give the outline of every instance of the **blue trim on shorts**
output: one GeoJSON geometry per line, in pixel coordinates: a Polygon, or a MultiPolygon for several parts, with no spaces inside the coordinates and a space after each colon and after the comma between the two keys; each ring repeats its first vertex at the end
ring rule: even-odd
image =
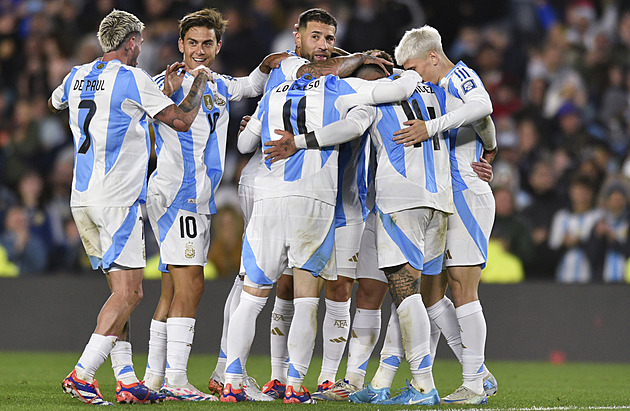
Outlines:
{"type": "Polygon", "coordinates": [[[242,251],[242,255],[243,265],[245,269],[246,274],[253,283],[260,285],[273,285],[274,281],[270,280],[267,276],[265,276],[264,272],[257,264],[255,255],[248,240],[247,235],[245,235],[243,242],[242,251]]]}
{"type": "Polygon", "coordinates": [[[482,230],[471,211],[461,190],[453,193],[453,198],[456,210],[462,222],[466,228],[472,239],[480,251],[484,260],[481,266],[482,269],[485,268],[487,259],[488,249],[488,240],[485,236],[482,230]]]}
{"type": "Polygon", "coordinates": [[[139,200],[137,200],[130,208],[127,216],[112,238],[112,244],[104,254],[102,260],[102,267],[106,270],[110,268],[110,267],[120,255],[125,247],[133,229],[135,226],[138,216],[139,200]]]}
{"type": "Polygon", "coordinates": [[[422,274],[429,275],[437,275],[441,273],[443,269],[444,255],[443,251],[439,256],[435,258],[430,261],[424,263],[422,274]]]}
{"type": "Polygon", "coordinates": [[[330,259],[334,249],[335,237],[335,229],[334,218],[327,235],[327,236],[319,247],[300,269],[310,271],[314,276],[318,276],[324,268],[330,259]]]}
{"type": "Polygon", "coordinates": [[[382,222],[384,229],[403,254],[409,264],[416,269],[423,271],[424,261],[424,256],[421,250],[416,247],[413,243],[397,225],[389,214],[384,214],[381,210],[377,208],[379,218],[382,222]]]}

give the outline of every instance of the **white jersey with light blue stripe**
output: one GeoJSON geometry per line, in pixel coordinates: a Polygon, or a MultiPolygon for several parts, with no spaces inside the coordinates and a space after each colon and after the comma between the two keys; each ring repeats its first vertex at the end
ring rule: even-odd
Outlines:
{"type": "MultiPolygon", "coordinates": [[[[604,259],[603,274],[603,281],[607,283],[621,283],[625,282],[626,263],[627,259],[625,254],[609,246],[606,251],[604,259]]],[[[628,237],[628,233],[630,228],[630,224],[626,218],[615,218],[611,215],[606,215],[606,221],[611,230],[616,242],[625,243],[628,237]]]]}
{"type": "Polygon", "coordinates": [[[376,197],[376,205],[385,214],[418,207],[429,207],[448,213],[453,213],[453,199],[451,183],[449,155],[449,143],[444,132],[414,146],[406,147],[393,141],[395,131],[406,127],[403,123],[409,120],[420,119],[426,120],[444,115],[447,109],[447,94],[440,88],[430,83],[420,83],[410,98],[401,102],[376,106],[376,116],[370,128],[370,134],[377,153],[377,163],[375,179],[376,197]]]}
{"type": "MultiPolygon", "coordinates": [[[[562,247],[566,236],[571,236],[577,238],[582,242],[586,241],[596,223],[601,219],[602,215],[601,210],[594,209],[581,213],[573,213],[566,209],[559,211],[554,215],[549,236],[549,245],[552,250],[557,250],[562,247]]],[[[556,281],[564,283],[583,283],[591,281],[591,267],[588,259],[583,250],[579,247],[573,247],[567,249],[562,256],[557,267],[556,276],[556,281]]]]}
{"type": "MultiPolygon", "coordinates": [[[[261,138],[263,146],[267,141],[280,139],[280,136],[274,133],[274,129],[282,129],[297,134],[303,134],[320,128],[344,117],[350,108],[359,104],[369,104],[372,100],[372,92],[378,83],[355,78],[343,79],[330,75],[315,79],[310,75],[306,74],[297,80],[285,82],[265,93],[253,118],[262,125],[261,138]]],[[[336,205],[336,199],[338,180],[338,154],[337,145],[316,150],[301,150],[289,158],[273,163],[266,161],[259,167],[255,182],[256,191],[255,200],[296,195],[310,197],[332,205],[336,205]]]]}
{"type": "Polygon", "coordinates": [[[360,138],[356,138],[339,146],[338,171],[338,186],[337,201],[335,211],[335,221],[336,227],[359,224],[365,221],[369,212],[366,203],[368,187],[368,171],[370,151],[369,137],[368,133],[364,133],[360,138]]]}
{"type": "MultiPolygon", "coordinates": [[[[202,103],[196,118],[188,131],[178,132],[158,121],[154,122],[157,159],[157,168],[151,176],[149,184],[149,193],[156,192],[163,196],[166,208],[172,206],[192,212],[203,214],[216,214],[214,195],[223,175],[226,149],[230,102],[258,95],[252,88],[248,77],[234,78],[213,72],[214,82],[208,80],[203,93],[202,103]]],[[[182,86],[170,97],[176,104],[180,103],[188,93],[194,81],[194,76],[186,73],[182,86]]],[[[164,85],[164,71],[153,78],[161,89],[164,85]]]]}
{"type": "Polygon", "coordinates": [[[290,55],[289,57],[281,61],[279,67],[271,70],[265,86],[265,92],[273,88],[286,81],[294,81],[298,79],[297,74],[299,68],[306,64],[310,64],[310,61],[304,58],[300,57],[293,51],[287,51],[290,55]]]}
{"type": "Polygon", "coordinates": [[[130,206],[139,201],[144,202],[146,195],[146,179],[150,141],[148,137],[146,115],[155,116],[173,102],[162,93],[148,74],[141,69],[125,65],[117,60],[105,62],[96,60],[81,66],[75,66],[60,85],[53,92],[51,98],[52,105],[59,110],[69,108],[69,122],[75,145],[75,164],[72,183],[71,206],[130,206]]]}
{"type": "MultiPolygon", "coordinates": [[[[472,168],[472,163],[478,161],[483,152],[482,142],[471,124],[449,131],[451,142],[451,167],[454,191],[459,191],[470,189],[479,194],[491,192],[490,185],[479,178],[472,168]]],[[[460,61],[448,73],[440,82],[440,86],[450,94],[462,101],[464,105],[474,100],[485,99],[489,101],[489,97],[480,78],[475,72],[460,61]]]]}

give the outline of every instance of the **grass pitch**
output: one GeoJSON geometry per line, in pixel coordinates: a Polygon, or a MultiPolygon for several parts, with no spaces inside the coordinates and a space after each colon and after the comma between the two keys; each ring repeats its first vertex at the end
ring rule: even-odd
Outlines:
{"type": "MultiPolygon", "coordinates": [[[[489,399],[488,405],[477,408],[488,411],[501,410],[524,410],[531,411],[590,409],[600,410],[617,409],[630,409],[630,364],[609,364],[569,363],[557,365],[548,363],[526,362],[488,361],[487,365],[498,380],[499,388],[498,395],[489,399]]],[[[4,352],[0,353],[0,410],[53,410],[84,409],[88,406],[62,392],[61,381],[70,372],[80,353],[4,352]]],[[[298,406],[284,404],[280,401],[230,404],[217,403],[182,403],[168,402],[156,405],[118,405],[129,408],[159,407],[166,410],[238,408],[254,409],[263,411],[298,406]]],[[[434,367],[435,382],[441,396],[446,396],[461,384],[461,368],[457,361],[438,359],[434,367]]],[[[189,379],[197,388],[207,392],[207,383],[216,362],[216,356],[206,355],[192,355],[189,364],[189,379]]],[[[319,402],[311,407],[329,410],[347,410],[408,409],[412,407],[398,406],[366,405],[335,402],[319,402]]],[[[105,399],[114,402],[115,383],[109,360],[101,368],[96,376],[105,399]]],[[[248,371],[261,385],[266,382],[270,374],[269,358],[257,356],[248,359],[248,371]]],[[[315,386],[322,358],[314,358],[305,385],[312,391],[315,386]]],[[[146,361],[146,354],[139,354],[134,356],[137,375],[142,378],[146,361]]],[[[402,366],[392,387],[402,387],[409,375],[408,367],[402,366]]],[[[379,363],[374,357],[368,368],[368,377],[372,376],[379,363]]],[[[436,407],[413,407],[413,409],[442,408],[462,408],[470,410],[474,407],[450,406],[436,407]]],[[[345,361],[340,368],[345,371],[345,361]]]]}

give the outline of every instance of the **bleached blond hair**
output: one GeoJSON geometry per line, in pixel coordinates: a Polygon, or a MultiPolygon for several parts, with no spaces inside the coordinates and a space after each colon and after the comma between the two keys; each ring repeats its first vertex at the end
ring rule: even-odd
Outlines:
{"type": "Polygon", "coordinates": [[[114,9],[101,21],[97,36],[104,53],[107,53],[118,49],[129,34],[134,33],[141,33],[145,26],[136,16],[128,12],[114,9]]]}
{"type": "Polygon", "coordinates": [[[402,66],[411,59],[421,58],[425,58],[430,51],[435,51],[442,56],[444,56],[441,40],[441,36],[437,30],[430,26],[426,25],[420,28],[415,28],[407,31],[404,35],[395,49],[395,58],[398,65],[402,66]]]}

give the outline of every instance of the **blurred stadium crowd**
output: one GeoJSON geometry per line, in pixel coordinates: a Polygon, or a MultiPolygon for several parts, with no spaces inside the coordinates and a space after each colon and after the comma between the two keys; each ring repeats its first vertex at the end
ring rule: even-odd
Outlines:
{"type": "MultiPolygon", "coordinates": [[[[338,18],[337,46],[352,52],[376,48],[391,52],[406,29],[429,23],[442,33],[445,52],[454,63],[462,59],[480,75],[492,99],[499,146],[492,184],[498,210],[482,281],[506,283],[533,280],[569,282],[630,282],[625,263],[630,253],[628,230],[630,223],[630,4],[621,0],[584,0],[562,1],[528,0],[443,0],[437,3],[417,0],[367,0],[341,1],[255,0],[212,1],[198,0],[0,0],[0,276],[64,274],[93,275],[70,214],[69,199],[74,151],[66,113],[58,117],[49,113],[45,104],[51,92],[74,65],[91,61],[102,55],[96,36],[99,21],[114,7],[135,13],[147,26],[139,65],[152,76],[182,57],[177,48],[177,20],[189,12],[205,7],[217,7],[230,22],[214,71],[235,76],[247,75],[268,53],[294,49],[292,30],[299,13],[310,7],[323,7],[338,18]]],[[[236,133],[241,116],[254,112],[256,100],[233,103],[227,170],[217,196],[218,214],[213,217],[213,237],[209,254],[208,277],[232,277],[238,272],[242,227],[236,187],[240,168],[248,161],[236,151],[236,133]]],[[[150,267],[154,267],[157,245],[147,224],[147,255],[150,267]]],[[[147,276],[156,275],[157,268],[147,269],[147,276]]]]}

